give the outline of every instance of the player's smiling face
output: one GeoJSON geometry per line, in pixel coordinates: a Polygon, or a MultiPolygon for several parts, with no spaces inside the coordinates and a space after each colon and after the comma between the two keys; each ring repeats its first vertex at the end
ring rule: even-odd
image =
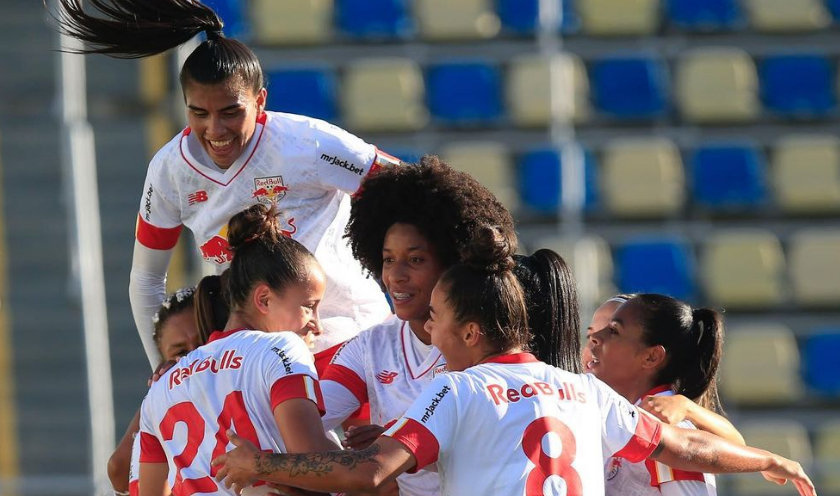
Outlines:
{"type": "Polygon", "coordinates": [[[263,329],[270,332],[283,331],[293,331],[304,339],[311,347],[314,340],[322,331],[318,313],[318,308],[326,287],[326,281],[324,273],[320,266],[314,262],[310,262],[308,278],[301,284],[289,284],[282,292],[272,291],[268,298],[272,298],[269,306],[270,311],[263,329]]]}
{"type": "Polygon", "coordinates": [[[267,93],[265,89],[255,92],[242,83],[238,76],[217,84],[203,84],[192,81],[187,84],[184,91],[184,96],[187,109],[187,120],[192,132],[208,155],[219,167],[228,168],[238,159],[254,134],[257,118],[264,110],[267,93]]]}
{"type": "Polygon", "coordinates": [[[429,307],[432,291],[444,270],[430,242],[415,226],[410,224],[396,223],[391,226],[386,233],[383,244],[382,280],[394,305],[395,313],[399,318],[412,324],[412,329],[416,332],[422,331],[423,325],[429,314],[429,307]]]}
{"type": "Polygon", "coordinates": [[[593,372],[593,368],[599,363],[593,357],[591,349],[594,344],[588,338],[596,332],[609,326],[611,318],[616,309],[620,306],[620,302],[616,301],[608,301],[599,307],[593,314],[592,320],[587,329],[586,334],[586,340],[581,355],[583,370],[585,373],[593,372]]]}
{"type": "Polygon", "coordinates": [[[169,317],[162,328],[159,344],[159,349],[164,361],[177,360],[196,348],[201,344],[199,340],[199,334],[192,305],[175,314],[169,317]]]}
{"type": "Polygon", "coordinates": [[[447,289],[439,283],[432,292],[430,307],[430,315],[425,326],[426,332],[430,333],[432,344],[439,349],[447,362],[447,369],[451,371],[461,371],[474,365],[464,339],[465,332],[469,324],[457,321],[454,308],[449,304],[447,289]]]}

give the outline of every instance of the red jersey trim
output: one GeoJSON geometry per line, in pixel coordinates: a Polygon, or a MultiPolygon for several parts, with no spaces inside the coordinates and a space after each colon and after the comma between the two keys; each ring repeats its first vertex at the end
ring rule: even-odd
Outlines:
{"type": "Polygon", "coordinates": [[[326,370],[334,356],[344,343],[343,342],[314,354],[315,368],[320,378],[324,377],[326,370]]]}
{"type": "Polygon", "coordinates": [[[330,380],[339,383],[351,392],[357,399],[361,405],[369,402],[366,383],[354,370],[342,365],[332,363],[326,368],[322,380],[330,380]]]}
{"type": "Polygon", "coordinates": [[[260,143],[266,127],[267,115],[266,113],[262,113],[256,120],[257,124],[262,124],[253,149],[243,164],[233,177],[229,181],[225,183],[218,181],[207,175],[197,166],[191,163],[184,152],[184,139],[191,134],[191,128],[188,127],[183,130],[179,145],[179,151],[184,161],[197,173],[208,180],[225,187],[238,177],[248,164],[256,151],[260,143]]]}
{"type": "Polygon", "coordinates": [[[648,396],[654,396],[667,391],[672,391],[672,387],[669,385],[661,385],[655,387],[643,394],[640,398],[640,400],[648,396]]]}
{"type": "MultiPolygon", "coordinates": [[[[438,363],[442,354],[439,351],[438,355],[430,366],[425,370],[415,376],[414,372],[411,367],[409,362],[407,348],[406,350],[405,335],[404,329],[405,330],[406,323],[407,322],[403,321],[400,331],[400,336],[404,359],[406,366],[411,378],[415,380],[423,376],[433,369],[438,363]]],[[[409,327],[409,332],[413,332],[409,327]]]]}
{"type": "Polygon", "coordinates": [[[206,344],[212,343],[212,342],[226,338],[235,333],[241,331],[250,330],[246,328],[238,328],[234,329],[225,331],[214,331],[209,337],[206,344]]]}
{"type": "Polygon", "coordinates": [[[437,461],[440,449],[438,441],[432,433],[424,426],[413,419],[407,418],[403,418],[397,422],[390,432],[384,434],[405,445],[414,456],[416,461],[415,465],[406,472],[410,473],[415,473],[419,470],[437,461]]]}
{"type": "Polygon", "coordinates": [[[138,214],[135,233],[136,239],[144,246],[151,249],[162,250],[168,250],[174,248],[178,240],[183,227],[182,225],[171,228],[161,228],[153,225],[145,221],[140,214],[138,214]]]}
{"type": "Polygon", "coordinates": [[[136,479],[129,482],[129,496],[139,496],[139,479],[136,479]]]}
{"type": "Polygon", "coordinates": [[[167,460],[165,452],[158,438],[151,434],[140,431],[141,438],[140,443],[141,448],[140,459],[140,463],[166,463],[167,460]]]}
{"type": "Polygon", "coordinates": [[[540,362],[533,354],[525,352],[519,353],[505,354],[489,358],[479,363],[481,364],[488,363],[514,364],[529,363],[540,362]]]}
{"type": "Polygon", "coordinates": [[[632,463],[638,463],[645,459],[653,452],[660,442],[662,434],[660,422],[651,416],[634,407],[639,418],[633,437],[629,441],[626,446],[611,456],[624,458],[632,463]]]}
{"type": "Polygon", "coordinates": [[[660,484],[677,481],[694,481],[705,482],[704,474],[699,472],[692,472],[675,469],[651,459],[646,459],[644,463],[650,475],[651,479],[650,486],[659,488],[660,484]]]}
{"type": "Polygon", "coordinates": [[[271,387],[271,405],[272,411],[278,406],[284,402],[293,399],[307,399],[315,403],[319,411],[320,415],[324,416],[325,408],[322,393],[318,381],[310,376],[303,374],[294,374],[277,380],[271,387]]]}

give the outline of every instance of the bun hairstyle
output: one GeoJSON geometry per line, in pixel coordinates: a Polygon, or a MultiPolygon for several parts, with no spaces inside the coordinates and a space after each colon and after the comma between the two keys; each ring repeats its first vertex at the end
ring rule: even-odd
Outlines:
{"type": "Polygon", "coordinates": [[[516,348],[526,349],[530,337],[523,291],[511,270],[514,265],[513,256],[516,244],[499,226],[485,226],[476,229],[474,242],[462,251],[463,262],[450,267],[441,277],[439,282],[447,293],[447,302],[454,310],[455,318],[459,323],[474,322],[479,324],[484,335],[495,352],[504,352],[516,348]]]}
{"type": "Polygon", "coordinates": [[[171,294],[166,296],[159,309],[154,315],[152,319],[153,325],[153,341],[159,349],[162,336],[162,331],[165,326],[167,321],[172,317],[190,308],[194,305],[194,296],[196,288],[193,286],[182,288],[171,294]]]}
{"type": "Polygon", "coordinates": [[[581,327],[577,285],[571,269],[561,255],[549,249],[541,249],[529,256],[515,255],[516,265],[513,270],[523,290],[527,307],[529,327],[532,334],[531,348],[536,356],[543,362],[573,373],[580,373],[581,365],[581,327]]]}
{"type": "Polygon", "coordinates": [[[228,288],[228,296],[231,309],[244,305],[248,299],[251,291],[257,283],[266,283],[275,291],[282,292],[289,284],[299,284],[307,281],[313,265],[318,266],[317,260],[302,244],[283,234],[279,220],[279,211],[274,204],[270,207],[260,204],[256,204],[235,215],[229,222],[228,235],[228,243],[234,255],[229,271],[228,288]]]}
{"type": "Polygon", "coordinates": [[[211,275],[203,277],[197,286],[195,294],[195,307],[196,321],[201,342],[206,343],[211,333],[224,329],[230,314],[228,293],[227,289],[230,272],[228,268],[220,275],[211,275]]]}
{"type": "Polygon", "coordinates": [[[717,311],[710,308],[701,308],[693,309],[690,305],[668,296],[657,294],[639,294],[630,300],[628,304],[637,303],[641,309],[641,321],[644,341],[648,346],[661,345],[666,349],[667,357],[664,367],[658,372],[657,384],[671,384],[676,393],[686,396],[705,408],[721,413],[722,409],[717,390],[716,377],[721,358],[724,333],[723,316],[717,311]]]}
{"type": "Polygon", "coordinates": [[[238,76],[245,85],[256,92],[264,86],[264,76],[256,55],[240,41],[224,37],[222,33],[223,23],[216,13],[208,6],[196,0],[84,0],[100,15],[94,16],[85,13],[81,0],[59,0],[58,13],[54,16],[62,33],[82,41],[87,46],[79,50],[69,50],[74,53],[103,54],[117,58],[141,58],[165,52],[182,44],[204,31],[208,38],[190,54],[181,70],[180,81],[183,89],[192,81],[204,84],[216,84],[238,76]]]}

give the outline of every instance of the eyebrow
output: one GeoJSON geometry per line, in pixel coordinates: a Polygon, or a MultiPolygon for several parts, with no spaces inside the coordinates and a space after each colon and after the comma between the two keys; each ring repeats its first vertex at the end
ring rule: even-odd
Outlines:
{"type": "MultiPolygon", "coordinates": [[[[241,104],[237,103],[236,104],[230,105],[219,110],[221,112],[237,109],[241,108],[241,104]]],[[[197,106],[191,105],[187,105],[187,106],[190,110],[199,111],[208,111],[205,109],[197,106]]]]}
{"type": "MultiPolygon", "coordinates": [[[[425,246],[422,245],[418,246],[413,246],[408,248],[407,251],[409,251],[428,250],[429,249],[425,246]]],[[[382,251],[385,252],[389,252],[393,251],[392,249],[385,247],[383,247],[382,251]]]]}
{"type": "Polygon", "coordinates": [[[622,319],[616,318],[612,318],[611,321],[612,322],[616,323],[622,326],[624,325],[624,323],[622,319]]]}

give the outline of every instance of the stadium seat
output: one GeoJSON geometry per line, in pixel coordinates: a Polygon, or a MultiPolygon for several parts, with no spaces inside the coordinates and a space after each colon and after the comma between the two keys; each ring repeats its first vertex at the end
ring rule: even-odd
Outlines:
{"type": "Polygon", "coordinates": [[[614,275],[614,267],[609,245],[602,237],[592,234],[571,238],[560,236],[547,236],[536,239],[531,245],[532,252],[542,248],[548,248],[560,254],[571,268],[577,280],[581,304],[596,308],[607,299],[617,292],[613,283],[614,275]]]}
{"type": "Polygon", "coordinates": [[[577,8],[580,15],[583,30],[586,34],[598,36],[627,35],[643,35],[652,34],[658,29],[660,0],[576,0],[577,8]]]}
{"type": "Polygon", "coordinates": [[[840,305],[840,230],[814,230],[801,231],[790,238],[789,245],[789,254],[790,276],[794,297],[797,303],[804,306],[812,307],[816,306],[836,308],[840,305]]]}
{"type": "Polygon", "coordinates": [[[719,211],[757,207],[765,203],[767,196],[766,162],[762,153],[756,146],[748,144],[716,144],[702,146],[695,151],[691,160],[691,164],[694,202],[709,209],[719,211]]]}
{"type": "Polygon", "coordinates": [[[676,75],[676,98],[682,117],[690,122],[704,123],[725,122],[744,122],[754,120],[760,111],[758,78],[755,65],[749,55],[739,48],[698,48],[685,53],[677,60],[676,75]]]}
{"type": "Polygon", "coordinates": [[[665,294],[681,300],[694,301],[696,294],[695,275],[695,263],[688,240],[680,237],[655,237],[648,236],[628,241],[620,245],[616,251],[616,280],[619,293],[633,293],[640,292],[665,294]]]}
{"type": "Polygon", "coordinates": [[[414,11],[418,22],[421,38],[436,41],[453,40],[486,39],[494,37],[500,32],[500,22],[492,0],[414,0],[414,11]]]}
{"type": "Polygon", "coordinates": [[[286,112],[308,116],[333,122],[338,116],[336,100],[336,82],[334,73],[329,70],[313,68],[291,68],[289,69],[267,70],[268,90],[267,108],[274,111],[286,112]]]}
{"type": "MultiPolygon", "coordinates": [[[[796,460],[804,466],[806,471],[810,471],[813,458],[813,453],[807,430],[803,424],[797,421],[786,419],[775,419],[773,420],[754,420],[738,426],[742,433],[748,445],[767,450],[785,457],[796,460]]],[[[800,493],[789,483],[783,486],[770,483],[759,474],[754,473],[732,476],[734,493],[739,495],[750,496],[781,495],[796,495],[800,493]]]]}
{"type": "MultiPolygon", "coordinates": [[[[518,127],[548,126],[551,118],[550,79],[550,63],[545,57],[530,55],[525,55],[513,59],[507,72],[506,85],[506,97],[510,118],[518,127]]],[[[562,119],[584,122],[589,114],[589,85],[584,65],[579,58],[571,54],[561,54],[555,60],[558,66],[557,76],[559,80],[556,86],[557,92],[562,99],[559,112],[562,119]]]]}
{"type": "Polygon", "coordinates": [[[832,71],[827,58],[819,55],[786,55],[782,56],[771,56],[764,60],[760,67],[761,90],[763,102],[767,108],[782,115],[794,117],[804,116],[808,117],[825,115],[836,107],[832,71]]]}
{"type": "Polygon", "coordinates": [[[429,106],[432,116],[446,123],[458,125],[467,124],[491,124],[502,115],[502,86],[500,69],[492,65],[480,62],[467,62],[463,63],[444,63],[431,66],[427,71],[427,77],[429,106]]]}
{"type": "Polygon", "coordinates": [[[826,0],[827,7],[828,7],[830,12],[834,18],[835,24],[840,18],[840,0],[826,0]]]}
{"type": "Polygon", "coordinates": [[[787,326],[774,323],[734,326],[727,330],[724,346],[724,358],[721,362],[719,387],[724,398],[740,405],[779,405],[795,401],[803,396],[800,374],[800,355],[794,334],[787,326]]]}
{"type": "Polygon", "coordinates": [[[773,177],[776,200],[780,207],[792,213],[840,212],[840,140],[834,135],[795,135],[781,138],[775,147],[773,157],[773,177]]]}
{"type": "Polygon", "coordinates": [[[413,20],[410,10],[410,4],[405,0],[336,0],[335,6],[337,22],[340,29],[351,37],[369,39],[379,39],[402,38],[411,34],[413,30],[413,20]]]}
{"type": "MultiPolygon", "coordinates": [[[[539,6],[540,0],[497,0],[497,8],[504,32],[514,35],[534,35],[538,29],[539,6]]],[[[562,4],[562,15],[560,29],[564,32],[573,32],[579,27],[579,20],[571,0],[556,0],[558,4],[562,4]]]]}
{"type": "Polygon", "coordinates": [[[345,122],[350,128],[362,130],[405,131],[417,130],[423,128],[429,120],[429,114],[425,104],[425,87],[421,69],[414,60],[399,58],[371,58],[358,61],[347,67],[342,84],[342,102],[345,122]]]}
{"type": "Polygon", "coordinates": [[[592,63],[591,72],[593,101],[598,111],[617,118],[635,119],[661,116],[667,109],[667,70],[662,62],[653,58],[644,56],[603,58],[592,63]]]}
{"type": "Polygon", "coordinates": [[[701,271],[704,277],[707,296],[714,304],[725,307],[750,308],[766,308],[780,303],[785,299],[784,286],[785,260],[780,241],[777,236],[770,231],[743,229],[738,231],[719,231],[711,236],[706,243],[703,252],[701,271]]]}
{"type": "Polygon", "coordinates": [[[447,146],[442,150],[441,155],[445,162],[455,169],[469,173],[490,190],[507,208],[514,210],[519,206],[519,200],[510,153],[506,146],[495,142],[458,142],[447,146]]]}
{"type": "Polygon", "coordinates": [[[778,32],[812,31],[827,27],[831,23],[831,18],[822,0],[742,0],[751,24],[759,31],[778,32]]]}
{"type": "Polygon", "coordinates": [[[680,211],[685,201],[685,180],[681,156],[675,144],[665,137],[648,138],[618,139],[607,144],[603,154],[603,163],[600,175],[604,204],[614,217],[644,217],[673,215],[680,211]]]}
{"type": "MultiPolygon", "coordinates": [[[[561,159],[556,150],[552,148],[541,148],[530,150],[522,155],[519,161],[519,186],[523,205],[539,213],[557,213],[560,206],[562,189],[561,159]]],[[[584,201],[584,209],[593,209],[597,203],[597,184],[596,171],[591,152],[583,151],[585,184],[584,201]]]]}
{"type": "Polygon", "coordinates": [[[814,437],[815,441],[815,454],[817,462],[817,477],[814,482],[822,493],[831,494],[840,494],[840,420],[831,420],[820,425],[816,428],[814,437]]]}
{"type": "Polygon", "coordinates": [[[669,0],[667,4],[668,16],[671,22],[683,29],[703,31],[716,30],[735,27],[741,23],[741,15],[737,0],[669,0]]]}
{"type": "Polygon", "coordinates": [[[333,31],[333,0],[251,0],[251,16],[256,42],[262,45],[297,44],[308,44],[323,43],[332,39],[333,31]]]}
{"type": "Polygon", "coordinates": [[[242,0],[203,0],[202,2],[213,9],[222,20],[224,24],[224,32],[226,36],[239,39],[248,39],[250,36],[250,28],[246,11],[247,3],[242,0]]]}
{"type": "Polygon", "coordinates": [[[803,346],[803,376],[808,386],[813,390],[823,395],[836,398],[840,397],[840,362],[838,358],[840,354],[840,327],[821,330],[807,338],[803,346]]]}

